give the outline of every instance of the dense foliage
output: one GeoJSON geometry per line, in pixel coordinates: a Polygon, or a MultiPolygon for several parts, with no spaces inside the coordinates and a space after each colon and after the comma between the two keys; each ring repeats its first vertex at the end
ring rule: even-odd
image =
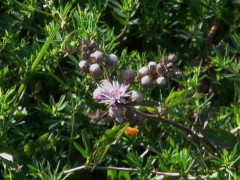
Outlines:
{"type": "MultiPolygon", "coordinates": [[[[222,0],[84,0],[56,0],[1,0],[0,5],[0,160],[0,179],[110,179],[189,179],[240,179],[240,147],[239,143],[240,109],[240,1],[222,0]],[[131,69],[136,72],[151,61],[161,63],[163,57],[172,53],[176,54],[178,58],[175,65],[182,73],[180,79],[174,78],[168,79],[166,87],[152,86],[147,89],[138,84],[133,85],[131,89],[144,92],[144,103],[137,107],[140,112],[156,117],[158,116],[169,121],[158,121],[145,118],[142,122],[134,125],[131,121],[120,124],[114,120],[101,122],[102,114],[97,123],[90,120],[97,109],[106,110],[109,106],[95,102],[92,96],[97,84],[92,76],[79,70],[79,63],[82,59],[82,45],[83,39],[97,42],[99,49],[107,55],[112,54],[117,55],[119,63],[110,73],[120,80],[124,69],[131,69]],[[130,135],[124,131],[127,126],[138,128],[139,133],[130,135]],[[79,170],[70,170],[79,166],[79,170]],[[173,123],[181,124],[180,128],[173,123]]],[[[100,79],[107,79],[106,73],[100,79]]]]}

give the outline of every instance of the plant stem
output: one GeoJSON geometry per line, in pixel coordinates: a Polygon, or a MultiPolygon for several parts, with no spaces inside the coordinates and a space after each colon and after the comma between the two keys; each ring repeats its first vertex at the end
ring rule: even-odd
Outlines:
{"type": "MultiPolygon", "coordinates": [[[[182,177],[188,179],[194,179],[215,178],[216,176],[217,175],[213,173],[212,175],[202,175],[198,176],[184,175],[179,173],[173,172],[167,172],[153,171],[149,171],[149,173],[150,173],[163,176],[176,177],[182,177]]],[[[96,166],[95,170],[112,170],[123,171],[134,172],[138,172],[139,170],[135,168],[117,167],[112,167],[100,166],[96,166]]],[[[68,173],[74,172],[78,170],[87,169],[92,169],[93,167],[94,166],[89,166],[84,165],[71,169],[64,171],[65,174],[68,173]]]]}
{"type": "Polygon", "coordinates": [[[117,36],[116,40],[120,39],[125,32],[126,32],[127,28],[127,24],[125,24],[123,29],[119,35],[117,36]]]}
{"type": "Polygon", "coordinates": [[[150,115],[139,111],[133,108],[130,109],[134,111],[134,112],[141,115],[146,118],[150,120],[157,121],[159,121],[173,126],[181,130],[182,130],[188,134],[189,134],[196,138],[201,140],[211,149],[212,153],[216,154],[220,154],[219,153],[216,147],[206,138],[200,133],[196,133],[194,132],[189,128],[182,125],[178,123],[173,121],[166,118],[164,118],[158,115],[150,115]]]}
{"type": "Polygon", "coordinates": [[[112,83],[112,79],[110,75],[110,73],[107,67],[103,64],[102,65],[102,66],[106,73],[107,77],[107,79],[110,80],[108,81],[112,83]]]}

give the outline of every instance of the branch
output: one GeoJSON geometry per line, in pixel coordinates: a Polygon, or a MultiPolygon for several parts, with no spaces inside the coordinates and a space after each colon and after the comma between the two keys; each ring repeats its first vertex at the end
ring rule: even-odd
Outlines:
{"type": "Polygon", "coordinates": [[[194,132],[189,128],[182,125],[178,123],[173,121],[166,118],[164,118],[158,115],[150,115],[139,111],[133,108],[130,109],[134,111],[134,112],[141,115],[146,118],[150,120],[157,121],[159,121],[173,126],[191,135],[196,138],[201,140],[210,148],[214,155],[215,154],[219,154],[219,153],[216,147],[206,138],[200,133],[198,134],[194,132]]]}
{"type": "MultiPolygon", "coordinates": [[[[183,177],[188,179],[192,179],[207,178],[212,178],[216,177],[216,174],[208,175],[193,176],[189,175],[184,175],[179,173],[173,172],[167,172],[153,171],[149,171],[150,173],[163,176],[178,177],[183,177]]],[[[99,170],[111,170],[124,171],[133,172],[137,172],[139,171],[135,168],[118,167],[110,167],[102,166],[98,166],[94,169],[99,170]]],[[[87,169],[92,169],[93,167],[94,166],[89,166],[84,165],[71,169],[64,171],[65,174],[68,173],[74,172],[78,170],[87,169]]]]}

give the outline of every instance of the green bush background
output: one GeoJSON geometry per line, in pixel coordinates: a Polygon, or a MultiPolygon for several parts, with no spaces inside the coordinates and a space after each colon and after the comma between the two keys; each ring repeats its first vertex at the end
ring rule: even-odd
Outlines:
{"type": "MultiPolygon", "coordinates": [[[[239,179],[239,132],[236,128],[240,126],[240,1],[222,0],[117,0],[49,1],[25,0],[21,1],[1,0],[0,5],[0,152],[12,155],[13,162],[1,156],[0,161],[0,179],[155,179],[157,175],[149,171],[174,172],[182,174],[183,179],[190,175],[201,178],[210,176],[216,179],[239,179]],[[177,129],[163,123],[146,121],[136,138],[123,134],[114,145],[110,147],[103,159],[96,159],[96,151],[103,147],[94,146],[107,130],[113,128],[114,122],[107,124],[102,123],[91,124],[87,116],[101,106],[92,100],[92,93],[96,87],[93,79],[79,71],[78,63],[81,59],[80,44],[81,38],[96,40],[100,47],[106,54],[115,53],[119,58],[119,65],[112,73],[119,77],[125,68],[130,68],[136,71],[150,61],[160,62],[163,55],[174,53],[178,56],[177,66],[183,73],[181,80],[170,80],[167,87],[161,90],[157,87],[148,89],[145,93],[145,99],[157,101],[164,105],[166,99],[172,91],[185,90],[193,95],[190,101],[183,103],[185,97],[179,97],[182,101],[169,109],[166,116],[177,122],[202,132],[219,150],[219,155],[215,155],[196,141],[177,129]],[[86,164],[93,165],[95,156],[95,161],[101,160],[100,166],[128,167],[137,168],[137,172],[106,170],[82,170],[67,174],[62,172],[68,169],[86,164]]],[[[113,132],[107,142],[111,143],[116,136],[113,132]]],[[[164,179],[179,179],[180,177],[165,176],[164,179]]],[[[135,89],[141,88],[136,85],[135,89]]]]}

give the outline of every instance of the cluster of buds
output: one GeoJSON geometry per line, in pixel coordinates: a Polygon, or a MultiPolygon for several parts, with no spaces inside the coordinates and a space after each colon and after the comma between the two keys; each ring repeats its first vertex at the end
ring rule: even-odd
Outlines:
{"type": "Polygon", "coordinates": [[[133,112],[132,108],[137,105],[141,105],[144,100],[144,96],[140,91],[130,90],[132,85],[137,83],[141,84],[145,88],[150,87],[153,82],[163,88],[166,84],[168,79],[173,77],[177,78],[182,74],[178,71],[175,71],[174,65],[173,65],[177,58],[176,55],[171,54],[168,56],[164,56],[161,63],[149,62],[147,67],[143,67],[139,69],[138,73],[136,73],[130,69],[126,69],[122,71],[122,83],[115,79],[117,78],[112,78],[110,74],[112,68],[116,67],[118,63],[118,57],[113,54],[107,56],[97,48],[97,43],[94,41],[89,42],[86,40],[82,40],[81,55],[84,60],[79,62],[79,66],[82,72],[91,74],[94,79],[97,80],[97,87],[93,93],[93,98],[96,102],[101,103],[108,104],[108,108],[107,111],[97,110],[96,113],[90,115],[91,122],[97,122],[101,120],[108,122],[112,120],[116,120],[119,124],[125,121],[142,126],[143,124],[143,117],[140,115],[133,112]],[[107,79],[100,81],[98,81],[103,69],[107,75],[107,79]],[[136,77],[140,78],[140,81],[135,81],[136,77]]]}
{"type": "Polygon", "coordinates": [[[181,77],[181,72],[176,70],[174,66],[175,61],[177,60],[177,56],[175,54],[171,54],[167,56],[163,56],[162,61],[161,63],[149,62],[147,67],[141,67],[138,72],[138,77],[140,78],[140,82],[143,87],[145,88],[149,87],[154,83],[158,85],[162,88],[166,86],[167,82],[167,80],[171,78],[175,78],[177,79],[181,77]]]}
{"type": "Polygon", "coordinates": [[[84,39],[81,41],[81,45],[82,44],[80,49],[81,51],[81,55],[83,59],[79,63],[79,67],[81,71],[85,73],[89,73],[91,75],[96,79],[98,79],[102,73],[102,67],[109,68],[114,68],[118,63],[118,58],[116,55],[112,54],[111,54],[108,56],[104,55],[104,53],[99,50],[98,51],[97,44],[94,40],[90,42],[84,39]]]}

